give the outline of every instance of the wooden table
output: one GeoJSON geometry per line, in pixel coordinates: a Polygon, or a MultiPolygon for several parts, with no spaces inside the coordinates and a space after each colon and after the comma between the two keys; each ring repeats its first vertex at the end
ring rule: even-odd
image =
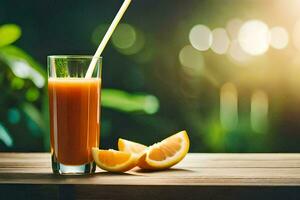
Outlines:
{"type": "Polygon", "coordinates": [[[52,174],[50,162],[50,154],[46,153],[0,153],[0,199],[94,199],[120,199],[124,200],[139,199],[182,199],[186,200],[191,199],[261,199],[300,199],[300,154],[188,154],[186,158],[180,163],[170,170],[157,172],[144,172],[136,168],[124,174],[112,174],[98,169],[95,175],[81,176],[61,176],[52,174]]]}

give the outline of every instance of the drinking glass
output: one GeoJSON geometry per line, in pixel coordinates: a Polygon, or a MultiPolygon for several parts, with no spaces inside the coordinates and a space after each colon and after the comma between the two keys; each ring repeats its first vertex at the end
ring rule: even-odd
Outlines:
{"type": "Polygon", "coordinates": [[[85,78],[85,75],[94,56],[66,55],[55,55],[53,56],[48,56],[48,87],[49,101],[50,123],[51,156],[52,160],[52,169],[54,174],[89,174],[95,172],[95,164],[92,155],[92,147],[99,147],[100,127],[100,103],[101,81],[102,57],[97,58],[97,63],[91,78],[85,78]]]}

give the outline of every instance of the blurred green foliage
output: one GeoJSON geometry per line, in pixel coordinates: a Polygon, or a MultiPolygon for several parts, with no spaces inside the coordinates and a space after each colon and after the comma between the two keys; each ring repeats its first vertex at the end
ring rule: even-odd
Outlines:
{"type": "Polygon", "coordinates": [[[21,31],[20,27],[14,24],[5,24],[7,25],[2,25],[0,28],[0,39],[1,37],[0,43],[0,47],[2,47],[11,44],[17,40],[21,35],[21,31]]]}
{"type": "MultiPolygon", "coordinates": [[[[0,78],[0,88],[1,92],[0,105],[0,110],[1,114],[0,121],[1,125],[0,134],[0,139],[5,146],[0,145],[1,149],[15,149],[15,150],[24,148],[28,145],[37,143],[47,130],[47,121],[43,120],[41,112],[48,112],[41,107],[43,102],[41,100],[45,93],[43,89],[45,82],[46,73],[42,70],[40,66],[34,59],[21,49],[12,44],[21,37],[21,29],[19,26],[12,24],[7,24],[0,27],[0,78]],[[19,137],[20,134],[24,137],[19,137]]],[[[43,147],[40,145],[33,145],[33,150],[37,150],[43,147]]]]}
{"type": "Polygon", "coordinates": [[[159,103],[156,97],[151,95],[133,94],[129,94],[123,91],[112,89],[103,89],[102,94],[101,105],[105,107],[116,109],[125,112],[132,112],[141,111],[150,114],[156,113],[158,111],[159,107],[159,103]]]}
{"type": "MultiPolygon", "coordinates": [[[[0,149],[5,151],[16,150],[20,150],[39,151],[43,149],[47,151],[49,148],[49,131],[48,100],[46,83],[47,79],[47,75],[43,67],[24,51],[12,44],[21,37],[21,28],[13,23],[0,26],[0,89],[1,93],[0,100],[0,149]]],[[[148,114],[152,114],[158,111],[159,105],[157,98],[151,95],[141,94],[130,94],[124,91],[109,89],[102,89],[102,106],[105,107],[127,113],[136,112],[140,112],[148,114]]]]}

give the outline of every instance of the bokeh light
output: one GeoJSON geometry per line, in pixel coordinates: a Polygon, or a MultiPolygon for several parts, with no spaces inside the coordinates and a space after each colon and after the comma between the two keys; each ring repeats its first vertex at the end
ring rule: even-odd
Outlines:
{"type": "Polygon", "coordinates": [[[201,51],[205,51],[209,49],[212,43],[212,41],[213,39],[211,30],[206,26],[204,25],[195,25],[191,30],[189,34],[189,39],[192,46],[196,49],[201,51]]]}
{"type": "Polygon", "coordinates": [[[230,42],[228,35],[225,29],[221,28],[217,28],[212,31],[213,41],[211,47],[211,48],[215,53],[220,54],[225,54],[229,48],[230,42]]]}
{"type": "Polygon", "coordinates": [[[16,124],[20,121],[21,117],[19,110],[16,108],[10,108],[8,111],[7,115],[8,121],[12,124],[16,124]]]}
{"type": "Polygon", "coordinates": [[[238,123],[238,95],[237,90],[234,84],[232,83],[226,83],[221,87],[220,94],[220,120],[223,127],[224,128],[228,130],[232,130],[236,128],[238,123]]]}
{"type": "Polygon", "coordinates": [[[238,40],[243,50],[251,55],[260,55],[264,53],[268,50],[269,46],[270,37],[269,30],[268,26],[263,22],[258,20],[252,20],[245,22],[240,29],[238,37],[238,40]]]}
{"type": "MultiPolygon", "coordinates": [[[[117,50],[121,53],[125,55],[132,55],[140,53],[144,49],[146,41],[145,36],[143,32],[136,29],[135,28],[136,34],[136,39],[134,43],[130,47],[122,49],[121,48],[117,48],[117,50]]],[[[149,48],[148,46],[147,48],[149,48]]]]}
{"type": "Polygon", "coordinates": [[[243,23],[244,22],[240,19],[236,18],[235,19],[231,19],[230,22],[229,20],[226,26],[226,30],[228,33],[231,39],[237,39],[238,37],[239,31],[243,23]]]}
{"type": "Polygon", "coordinates": [[[288,44],[289,40],[289,36],[287,30],[282,27],[274,27],[270,29],[270,46],[271,46],[276,49],[281,49],[285,48],[288,44]]]}
{"type": "Polygon", "coordinates": [[[11,87],[15,90],[19,90],[23,88],[25,83],[23,79],[16,77],[14,77],[11,82],[11,87]]]}
{"type": "Polygon", "coordinates": [[[229,57],[235,61],[239,62],[243,62],[247,61],[251,58],[250,55],[245,52],[241,47],[238,41],[237,40],[233,40],[230,45],[229,51],[228,53],[229,57]]]}
{"type": "Polygon", "coordinates": [[[103,38],[105,34],[109,27],[109,24],[100,24],[100,25],[96,27],[92,33],[91,40],[94,45],[98,46],[103,38]]]}
{"type": "MultiPolygon", "coordinates": [[[[117,51],[125,55],[131,55],[136,54],[142,50],[144,48],[145,44],[145,38],[144,33],[133,26],[132,25],[123,23],[124,24],[119,24],[114,33],[112,36],[112,43],[114,47],[115,47],[117,51]]],[[[105,34],[110,25],[107,24],[102,24],[95,28],[93,32],[92,37],[91,39],[94,44],[98,46],[105,34]]]]}
{"type": "Polygon", "coordinates": [[[40,94],[38,90],[37,89],[32,87],[33,88],[29,88],[26,93],[25,95],[27,100],[30,101],[36,101],[38,98],[40,94]]]}
{"type": "Polygon", "coordinates": [[[145,112],[149,114],[153,114],[157,112],[159,109],[159,101],[155,96],[149,95],[145,98],[145,103],[144,108],[145,112]]]}
{"type": "Polygon", "coordinates": [[[128,24],[119,24],[114,33],[112,36],[112,42],[115,47],[122,49],[126,49],[132,47],[136,40],[136,32],[133,26],[132,26],[128,24]]]}
{"type": "Polygon", "coordinates": [[[294,45],[297,50],[300,50],[300,20],[298,20],[295,25],[294,27],[292,36],[293,42],[294,45]]]}
{"type": "Polygon", "coordinates": [[[264,133],[266,130],[268,123],[268,111],[269,105],[268,98],[267,94],[264,91],[258,90],[252,94],[251,101],[251,112],[250,116],[251,122],[251,126],[254,131],[260,133],[264,133]]]}
{"type": "Polygon", "coordinates": [[[186,45],[188,46],[183,47],[180,52],[179,55],[179,60],[182,66],[184,71],[190,74],[194,74],[195,75],[201,73],[205,65],[203,56],[201,52],[197,50],[193,47],[190,45],[186,45]]]}

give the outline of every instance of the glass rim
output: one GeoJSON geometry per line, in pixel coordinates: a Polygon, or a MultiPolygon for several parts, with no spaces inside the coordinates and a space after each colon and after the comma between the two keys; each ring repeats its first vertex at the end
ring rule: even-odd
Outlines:
{"type": "Polygon", "coordinates": [[[52,58],[56,59],[54,58],[66,59],[70,58],[77,59],[91,59],[95,58],[100,59],[104,58],[101,56],[100,57],[92,55],[49,55],[46,57],[51,58],[52,58]]]}

